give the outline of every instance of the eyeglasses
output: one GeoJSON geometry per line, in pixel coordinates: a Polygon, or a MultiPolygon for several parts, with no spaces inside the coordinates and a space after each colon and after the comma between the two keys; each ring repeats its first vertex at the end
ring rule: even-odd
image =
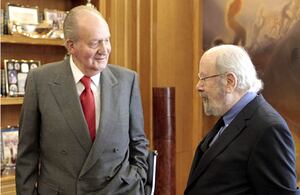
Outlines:
{"type": "Polygon", "coordinates": [[[212,75],[203,77],[200,76],[200,73],[198,73],[198,77],[200,81],[204,81],[210,78],[212,78],[225,75],[226,73],[212,75]]]}

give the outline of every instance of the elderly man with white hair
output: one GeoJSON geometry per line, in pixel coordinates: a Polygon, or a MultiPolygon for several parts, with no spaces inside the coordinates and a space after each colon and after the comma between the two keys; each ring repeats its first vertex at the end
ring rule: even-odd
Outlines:
{"type": "Polygon", "coordinates": [[[259,92],[263,87],[262,81],[258,77],[254,66],[248,54],[243,48],[233,45],[221,45],[212,48],[205,52],[200,61],[199,68],[199,81],[196,87],[202,97],[205,115],[210,115],[219,116],[220,118],[216,124],[200,143],[196,151],[184,195],[289,195],[295,195],[300,193],[297,187],[297,182],[295,166],[295,155],[293,138],[289,129],[285,121],[280,115],[263,97],[259,92]]]}

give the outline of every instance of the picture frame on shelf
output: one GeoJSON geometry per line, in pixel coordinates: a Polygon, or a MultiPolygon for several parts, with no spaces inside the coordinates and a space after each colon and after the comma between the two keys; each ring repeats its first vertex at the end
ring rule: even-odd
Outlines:
{"type": "Polygon", "coordinates": [[[23,6],[23,5],[7,3],[8,21],[10,22],[19,25],[25,24],[38,25],[39,23],[39,19],[38,8],[37,6],[31,7],[23,6]]]}
{"type": "Polygon", "coordinates": [[[1,129],[0,135],[1,135],[0,139],[1,143],[1,176],[4,176],[15,175],[15,171],[17,154],[18,140],[19,129],[16,125],[16,127],[11,127],[9,126],[6,128],[1,129]]]}
{"type": "Polygon", "coordinates": [[[45,21],[53,26],[53,28],[60,29],[64,28],[63,27],[63,23],[66,16],[68,12],[64,11],[57,10],[53,9],[46,9],[48,8],[44,9],[44,19],[45,21]]]}
{"type": "Polygon", "coordinates": [[[9,127],[1,129],[1,154],[2,152],[1,158],[1,162],[2,162],[6,165],[14,165],[16,161],[17,153],[18,139],[18,135],[19,129],[17,126],[11,127],[9,125],[9,127]]]}
{"type": "Polygon", "coordinates": [[[63,23],[66,16],[68,12],[64,11],[57,10],[53,9],[44,9],[44,23],[45,23],[51,26],[52,30],[47,34],[48,38],[53,39],[62,39],[64,38],[63,29],[63,23]]]}
{"type": "Polygon", "coordinates": [[[21,60],[9,59],[5,59],[4,62],[5,77],[6,87],[6,91],[8,96],[23,96],[25,93],[25,84],[28,73],[30,70],[38,67],[42,64],[39,60],[21,60]]]}

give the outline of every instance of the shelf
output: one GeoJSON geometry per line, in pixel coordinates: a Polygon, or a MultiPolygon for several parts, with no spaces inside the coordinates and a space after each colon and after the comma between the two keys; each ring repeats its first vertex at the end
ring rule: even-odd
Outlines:
{"type": "Polygon", "coordinates": [[[1,35],[1,43],[21,44],[25,44],[40,45],[47,45],[60,46],[64,46],[64,41],[60,39],[48,39],[36,38],[32,38],[20,35],[1,35]]]}
{"type": "Polygon", "coordinates": [[[9,184],[14,183],[15,179],[15,175],[11,175],[9,176],[2,176],[0,177],[2,185],[3,184],[9,184]]]}
{"type": "Polygon", "coordinates": [[[23,102],[23,97],[1,97],[1,105],[21,105],[23,102]]]}
{"type": "Polygon", "coordinates": [[[1,189],[0,194],[7,195],[14,195],[16,194],[15,185],[15,176],[1,176],[1,189]]]}

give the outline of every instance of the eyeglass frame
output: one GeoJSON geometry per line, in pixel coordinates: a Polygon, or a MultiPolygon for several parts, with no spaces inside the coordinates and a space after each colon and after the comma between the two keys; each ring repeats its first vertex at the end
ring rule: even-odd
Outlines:
{"type": "Polygon", "coordinates": [[[207,79],[216,77],[221,76],[223,76],[227,74],[227,72],[225,73],[216,74],[212,75],[203,77],[201,77],[199,72],[197,75],[200,81],[205,82],[207,79]]]}

